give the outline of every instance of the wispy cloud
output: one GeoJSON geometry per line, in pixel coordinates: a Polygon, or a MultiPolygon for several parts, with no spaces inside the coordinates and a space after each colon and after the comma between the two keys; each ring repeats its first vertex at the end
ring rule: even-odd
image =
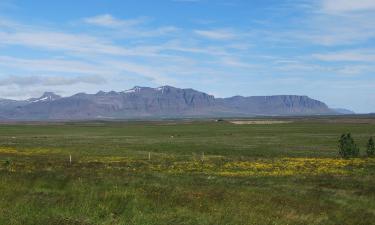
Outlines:
{"type": "Polygon", "coordinates": [[[375,16],[365,16],[361,15],[357,16],[349,15],[317,15],[311,19],[308,24],[309,28],[307,32],[300,32],[300,37],[304,37],[304,38],[313,42],[314,43],[328,46],[341,45],[353,45],[365,42],[375,37],[375,20],[368,20],[372,18],[375,19],[375,16]]]}
{"type": "Polygon", "coordinates": [[[16,76],[12,75],[14,76],[10,76],[0,79],[0,86],[10,86],[14,85],[23,87],[28,86],[61,86],[72,85],[81,83],[90,84],[99,84],[105,82],[106,82],[106,80],[99,76],[77,76],[73,77],[59,76],[16,76]]]}
{"type": "Polygon", "coordinates": [[[141,18],[125,20],[121,20],[116,18],[109,14],[102,14],[104,15],[99,15],[92,17],[84,18],[83,21],[89,24],[94,25],[113,28],[133,26],[141,24],[145,22],[146,20],[146,18],[141,18]]]}
{"type": "Polygon", "coordinates": [[[375,10],[375,1],[373,0],[322,0],[322,8],[324,12],[333,13],[343,13],[361,11],[366,11],[375,10]]]}
{"type": "Polygon", "coordinates": [[[375,68],[374,66],[364,65],[346,65],[337,69],[336,73],[343,75],[352,75],[357,77],[364,74],[369,73],[373,73],[375,72],[375,68]]]}
{"type": "Polygon", "coordinates": [[[358,50],[352,50],[335,52],[327,53],[323,53],[313,54],[312,57],[316,59],[324,61],[328,61],[339,62],[339,61],[344,62],[368,62],[375,63],[375,51],[370,51],[365,49],[362,49],[358,50]]]}
{"type": "MultiPolygon", "coordinates": [[[[252,34],[261,38],[261,40],[265,40],[273,44],[281,44],[284,46],[288,44],[296,46],[323,46],[328,47],[339,46],[337,47],[362,45],[375,39],[375,4],[373,0],[361,0],[357,1],[345,0],[319,0],[317,1],[303,1],[303,7],[298,6],[295,10],[301,11],[303,15],[297,19],[290,20],[287,27],[282,29],[253,29],[252,34]]],[[[289,5],[287,7],[295,7],[289,5]]]]}
{"type": "Polygon", "coordinates": [[[49,50],[60,50],[69,52],[86,53],[106,54],[119,55],[126,55],[130,53],[124,48],[99,39],[99,38],[88,35],[76,34],[68,33],[64,32],[46,31],[45,30],[35,31],[27,30],[29,31],[22,31],[0,32],[0,45],[12,45],[27,46],[33,48],[43,48],[49,50]]]}
{"type": "Polygon", "coordinates": [[[110,14],[103,14],[95,16],[91,17],[85,18],[84,17],[83,22],[87,24],[105,28],[110,28],[112,31],[111,35],[113,35],[113,37],[131,39],[137,38],[154,37],[162,36],[175,33],[180,29],[174,26],[146,26],[147,23],[151,21],[151,19],[146,17],[141,17],[129,19],[119,19],[114,17],[110,14]]]}
{"type": "Polygon", "coordinates": [[[226,29],[217,29],[215,30],[195,30],[194,32],[198,35],[209,39],[222,40],[227,40],[236,38],[237,36],[234,32],[226,29]]]}
{"type": "MultiPolygon", "coordinates": [[[[24,58],[0,55],[0,64],[4,68],[12,68],[26,72],[45,73],[58,73],[104,75],[127,75],[132,74],[146,78],[157,84],[171,84],[176,83],[175,76],[186,74],[186,71],[194,71],[194,73],[206,73],[205,65],[210,67],[215,64],[233,68],[237,67],[248,68],[249,64],[241,62],[236,56],[237,52],[244,51],[247,47],[242,43],[237,43],[227,39],[219,45],[203,45],[199,39],[187,41],[190,37],[179,36],[172,39],[166,38],[159,43],[140,38],[139,43],[129,45],[116,44],[110,36],[103,36],[83,32],[75,33],[42,27],[26,26],[19,24],[14,27],[10,26],[7,30],[0,32],[0,46],[15,46],[27,48],[34,50],[44,50],[57,57],[53,59],[39,58],[24,58]],[[204,55],[209,57],[206,62],[195,59],[204,55]]],[[[161,35],[165,32],[175,31],[175,27],[161,27],[148,30],[137,30],[139,37],[152,34],[161,35]]],[[[111,20],[111,24],[118,26],[120,22],[111,20]]],[[[232,35],[227,33],[224,38],[228,38],[232,35]]],[[[185,30],[185,34],[190,32],[185,30]]]]}
{"type": "Polygon", "coordinates": [[[109,70],[105,70],[104,67],[97,63],[88,63],[76,60],[56,59],[26,59],[17,57],[1,56],[0,54],[0,65],[4,67],[10,67],[14,69],[24,69],[28,71],[43,72],[50,72],[71,73],[86,74],[105,75],[109,73],[109,70]]]}

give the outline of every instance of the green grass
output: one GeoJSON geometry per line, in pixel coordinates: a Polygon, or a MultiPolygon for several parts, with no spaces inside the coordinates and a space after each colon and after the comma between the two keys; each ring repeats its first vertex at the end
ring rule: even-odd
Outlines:
{"type": "Polygon", "coordinates": [[[340,160],[337,155],[337,141],[342,132],[351,132],[363,152],[367,139],[375,134],[374,120],[364,123],[354,119],[349,120],[298,120],[292,123],[260,125],[236,125],[225,122],[101,122],[26,124],[0,124],[0,224],[18,225],[109,224],[204,224],[220,225],[235,224],[320,224],[324,225],[375,224],[375,159],[340,160]],[[69,154],[73,155],[73,163],[69,163],[69,154]],[[151,152],[151,160],[147,159],[151,152]]]}

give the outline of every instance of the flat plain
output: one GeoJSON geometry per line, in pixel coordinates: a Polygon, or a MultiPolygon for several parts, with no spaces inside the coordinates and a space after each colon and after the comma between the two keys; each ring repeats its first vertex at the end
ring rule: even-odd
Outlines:
{"type": "Polygon", "coordinates": [[[106,121],[30,123],[0,123],[0,224],[14,225],[113,224],[210,224],[214,225],[247,224],[272,224],[276,225],[301,224],[343,225],[348,224],[375,224],[375,159],[365,157],[365,144],[370,136],[375,136],[375,117],[326,117],[302,118],[265,118],[250,120],[235,119],[241,123],[209,120],[191,121],[106,121]],[[338,140],[341,134],[350,131],[361,150],[361,157],[353,159],[342,159],[338,157],[338,140]]]}

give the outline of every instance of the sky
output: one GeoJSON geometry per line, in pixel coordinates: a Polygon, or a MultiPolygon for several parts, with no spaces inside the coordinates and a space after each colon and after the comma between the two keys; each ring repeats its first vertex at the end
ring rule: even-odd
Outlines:
{"type": "Polygon", "coordinates": [[[183,88],[193,88],[220,97],[227,97],[236,95],[251,96],[288,94],[305,95],[324,102],[330,107],[351,109],[358,113],[375,112],[375,0],[94,0],[67,0],[61,1],[39,0],[0,0],[0,98],[23,99],[40,96],[44,91],[52,91],[63,96],[69,96],[78,92],[95,93],[99,91],[122,91],[137,86],[157,87],[167,85],[183,88]]]}

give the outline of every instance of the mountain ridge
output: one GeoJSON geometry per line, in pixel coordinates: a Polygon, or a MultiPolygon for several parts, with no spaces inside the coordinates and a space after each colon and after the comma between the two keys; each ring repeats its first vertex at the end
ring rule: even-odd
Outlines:
{"type": "Polygon", "coordinates": [[[266,116],[291,115],[331,115],[340,113],[330,108],[324,103],[306,96],[294,95],[250,96],[236,96],[225,98],[216,98],[212,95],[189,88],[178,88],[170,86],[163,86],[155,88],[136,86],[131,89],[119,92],[113,91],[106,92],[100,91],[94,94],[79,93],[66,97],[62,97],[52,92],[46,92],[40,97],[17,101],[18,100],[0,99],[0,118],[11,120],[80,120],[105,118],[114,119],[127,119],[156,117],[165,118],[188,117],[215,117],[238,116],[257,116],[261,115],[266,116]]]}

